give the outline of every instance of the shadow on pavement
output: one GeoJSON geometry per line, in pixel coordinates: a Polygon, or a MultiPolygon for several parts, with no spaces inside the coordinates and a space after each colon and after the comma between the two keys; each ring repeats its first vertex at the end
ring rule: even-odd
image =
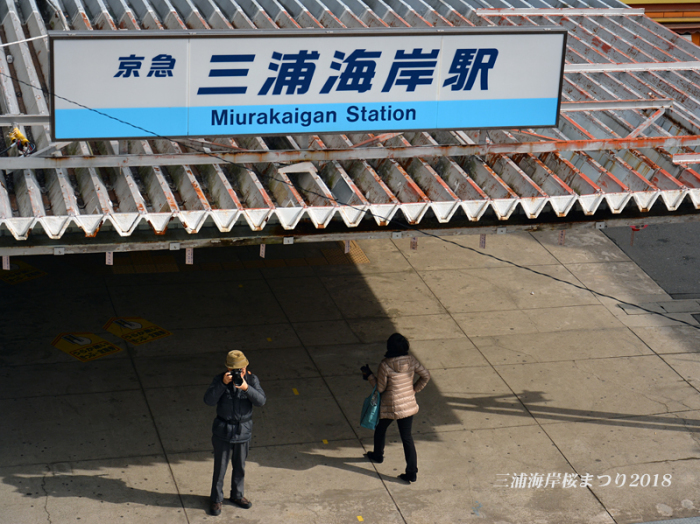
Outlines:
{"type": "Polygon", "coordinates": [[[574,409],[538,405],[539,402],[546,402],[545,392],[525,390],[516,397],[512,395],[500,395],[483,397],[467,398],[444,396],[445,400],[452,408],[469,411],[537,419],[543,421],[582,422],[581,423],[670,431],[679,431],[700,432],[700,420],[682,418],[682,412],[677,416],[626,414],[625,413],[574,409]],[[522,401],[526,411],[522,411],[520,403],[517,399],[522,401]]]}
{"type": "MultiPolygon", "coordinates": [[[[397,329],[358,268],[335,243],[312,245],[268,246],[264,261],[256,248],[225,248],[195,251],[196,267],[186,267],[170,253],[116,254],[114,269],[104,266],[104,255],[26,258],[28,263],[46,273],[42,277],[12,285],[0,281],[0,304],[5,312],[0,321],[0,410],[5,414],[0,439],[0,477],[23,498],[85,498],[107,503],[206,510],[208,503],[211,459],[210,428],[215,411],[201,400],[213,376],[220,372],[226,351],[243,348],[268,395],[268,404],[254,415],[255,450],[271,446],[302,446],[328,439],[330,443],[312,452],[296,449],[304,460],[279,462],[258,451],[249,460],[265,468],[308,470],[322,465],[378,480],[363,452],[357,425],[362,401],[372,389],[360,377],[359,367],[367,361],[375,370],[384,352],[384,340],[397,329]],[[92,332],[122,348],[120,353],[82,363],[51,346],[52,339],[62,332],[92,332]],[[111,317],[141,317],[170,331],[172,336],[140,346],[131,346],[102,329],[111,317]],[[178,493],[181,478],[168,472],[164,464],[183,464],[183,456],[205,463],[194,494],[178,493]],[[172,493],[154,490],[163,483],[137,483],[113,470],[116,460],[121,468],[160,466],[172,493]],[[358,456],[337,457],[336,441],[352,442],[358,456]],[[55,474],[50,465],[71,463],[76,473],[55,474]],[[41,323],[36,318],[37,297],[42,297],[41,323]]],[[[367,254],[380,264],[378,285],[391,287],[392,274],[411,271],[367,254]]],[[[388,433],[389,440],[398,436],[395,425],[388,433]]]]}

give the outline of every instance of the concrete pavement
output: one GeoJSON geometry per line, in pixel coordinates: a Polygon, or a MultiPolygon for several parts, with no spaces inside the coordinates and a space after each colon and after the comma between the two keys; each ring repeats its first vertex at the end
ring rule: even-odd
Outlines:
{"type": "Polygon", "coordinates": [[[700,276],[697,270],[697,261],[700,256],[700,246],[697,241],[700,231],[700,223],[690,222],[681,226],[670,224],[658,224],[646,226],[634,233],[630,228],[615,228],[605,229],[604,233],[628,256],[632,259],[676,300],[700,298],[700,276]]]}
{"type": "Polygon", "coordinates": [[[100,256],[24,258],[47,275],[11,285],[0,281],[0,517],[1,523],[196,523],[200,522],[307,523],[632,523],[700,516],[700,338],[696,329],[571,286],[569,282],[696,324],[692,302],[674,300],[602,233],[569,231],[562,247],[556,233],[489,235],[484,253],[539,271],[543,276],[478,253],[479,236],[449,238],[470,250],[436,239],[418,238],[418,250],[411,250],[409,239],[360,241],[349,258],[336,244],[269,246],[264,261],[252,247],[195,251],[195,267],[186,267],[172,254],[117,255],[111,270],[100,256]],[[255,505],[247,511],[227,504],[220,518],[206,515],[212,466],[210,427],[214,414],[201,397],[230,349],[243,349],[268,396],[267,406],[257,410],[245,492],[255,505]],[[382,357],[385,339],[396,330],[410,338],[413,353],[431,372],[433,379],[417,399],[422,409],[413,423],[419,461],[418,483],[404,486],[396,477],[405,465],[396,427],[391,427],[385,463],[374,466],[361,456],[371,448],[372,432],[359,427],[359,410],[370,389],[358,370],[366,361],[375,369],[382,357]],[[50,344],[56,336],[65,333],[95,333],[123,350],[83,363],[50,344]],[[169,331],[172,335],[134,346],[102,328],[111,317],[140,317],[169,331]]]}

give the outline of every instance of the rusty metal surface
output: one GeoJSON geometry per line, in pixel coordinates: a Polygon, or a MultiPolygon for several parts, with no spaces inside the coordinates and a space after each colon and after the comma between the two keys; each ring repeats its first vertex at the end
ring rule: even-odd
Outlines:
{"type": "MultiPolygon", "coordinates": [[[[461,145],[409,146],[353,149],[279,150],[245,151],[228,153],[220,152],[214,156],[192,153],[165,153],[87,156],[73,155],[61,157],[18,157],[2,159],[0,163],[7,170],[21,169],[82,168],[163,166],[253,164],[301,162],[308,161],[316,162],[339,161],[425,158],[446,156],[455,157],[505,154],[510,155],[530,153],[535,154],[550,152],[605,151],[651,148],[676,148],[686,146],[700,146],[700,135],[682,136],[633,137],[584,140],[559,140],[528,142],[496,143],[461,145]]],[[[683,163],[688,163],[688,155],[673,155],[683,163]]]]}
{"type": "Polygon", "coordinates": [[[223,138],[195,140],[130,140],[52,145],[46,122],[48,110],[43,89],[48,79],[48,51],[45,38],[12,45],[13,65],[0,52],[0,72],[17,78],[0,77],[0,127],[18,122],[43,151],[33,157],[0,157],[0,237],[6,242],[70,239],[82,234],[104,251],[110,246],[99,238],[124,237],[118,244],[157,245],[161,237],[180,231],[202,246],[213,232],[256,238],[290,235],[311,240],[324,232],[335,237],[368,231],[435,224],[453,232],[471,227],[487,230],[492,220],[499,224],[540,223],[549,212],[560,219],[577,213],[593,221],[634,212],[650,223],[658,214],[692,217],[700,199],[700,49],[618,1],[587,0],[564,4],[519,2],[517,9],[504,2],[481,0],[363,2],[359,0],[67,0],[53,7],[40,0],[0,0],[0,36],[5,43],[44,36],[48,30],[218,30],[257,29],[475,26],[562,26],[569,31],[559,127],[550,129],[482,130],[343,135],[223,138]]]}

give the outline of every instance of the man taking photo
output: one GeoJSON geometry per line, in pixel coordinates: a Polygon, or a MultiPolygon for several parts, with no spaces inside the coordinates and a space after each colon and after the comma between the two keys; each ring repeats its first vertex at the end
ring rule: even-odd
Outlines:
{"type": "Polygon", "coordinates": [[[258,378],[247,369],[249,362],[243,352],[235,350],[228,353],[225,363],[227,370],[214,378],[204,397],[204,401],[208,406],[217,406],[217,414],[212,427],[212,441],[214,449],[214,469],[210,499],[211,504],[210,513],[215,516],[220,515],[224,498],[223,485],[228,462],[232,464],[231,502],[246,510],[253,505],[244,495],[245,462],[248,454],[252,430],[252,414],[253,406],[263,406],[267,400],[258,378]]]}

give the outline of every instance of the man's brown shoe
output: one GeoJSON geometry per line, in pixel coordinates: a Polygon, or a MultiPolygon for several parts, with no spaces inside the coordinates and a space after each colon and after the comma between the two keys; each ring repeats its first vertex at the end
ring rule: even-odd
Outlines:
{"type": "Polygon", "coordinates": [[[218,516],[221,514],[222,508],[222,504],[223,503],[220,502],[216,503],[211,503],[210,512],[211,516],[218,516]]]}
{"type": "Polygon", "coordinates": [[[237,505],[242,508],[247,509],[248,509],[252,506],[252,502],[247,499],[247,498],[243,497],[236,499],[232,497],[230,500],[233,504],[237,505]]]}

